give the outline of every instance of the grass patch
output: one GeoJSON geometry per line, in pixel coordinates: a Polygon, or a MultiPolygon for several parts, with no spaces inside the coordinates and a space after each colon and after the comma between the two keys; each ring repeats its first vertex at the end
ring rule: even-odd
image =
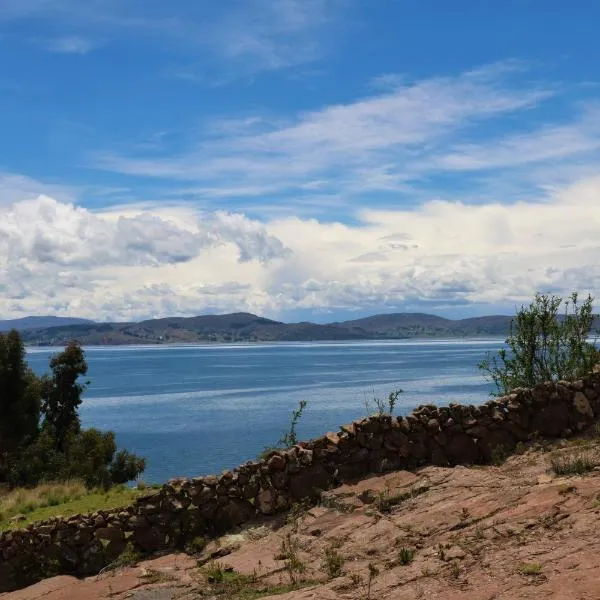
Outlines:
{"type": "Polygon", "coordinates": [[[538,563],[524,563],[519,566],[518,570],[522,575],[531,576],[539,575],[542,570],[542,566],[538,563]]]}
{"type": "Polygon", "coordinates": [[[558,454],[551,457],[550,466],[553,473],[559,476],[572,475],[581,475],[594,470],[600,463],[597,453],[586,451],[570,452],[558,454]]]}
{"type": "Polygon", "coordinates": [[[414,550],[402,547],[398,554],[398,560],[399,564],[404,566],[408,565],[413,562],[414,556],[414,550]]]}
{"type": "Polygon", "coordinates": [[[380,493],[375,500],[374,505],[379,512],[384,513],[390,513],[394,507],[404,502],[409,499],[414,498],[428,491],[429,487],[417,487],[405,492],[391,494],[389,490],[386,490],[380,493]]]}
{"type": "Polygon", "coordinates": [[[294,583],[272,585],[262,583],[255,574],[251,575],[245,575],[237,572],[231,567],[215,561],[205,565],[203,572],[211,586],[211,592],[215,598],[221,598],[228,600],[255,600],[269,596],[276,596],[314,585],[315,581],[298,581],[294,583]]]}
{"type": "Polygon", "coordinates": [[[79,481],[62,482],[41,484],[33,488],[18,488],[5,492],[0,492],[0,531],[25,527],[32,522],[44,520],[59,515],[67,517],[76,514],[93,512],[97,510],[105,510],[129,505],[142,492],[122,485],[112,487],[107,491],[101,489],[89,490],[79,481]],[[16,521],[10,520],[17,515],[24,515],[24,519],[16,521]]]}

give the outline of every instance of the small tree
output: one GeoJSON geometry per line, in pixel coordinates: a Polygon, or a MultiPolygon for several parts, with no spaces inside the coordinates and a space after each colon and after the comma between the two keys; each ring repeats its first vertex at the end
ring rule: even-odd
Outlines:
{"type": "Polygon", "coordinates": [[[537,293],[531,305],[521,307],[511,324],[509,336],[506,340],[507,347],[499,350],[497,356],[488,355],[479,365],[496,387],[496,395],[506,394],[518,387],[532,387],[539,382],[576,379],[589,372],[595,364],[600,361],[600,352],[595,344],[588,341],[594,325],[593,298],[589,295],[583,303],[579,303],[578,294],[574,293],[566,300],[556,296],[537,293]],[[560,313],[561,305],[565,309],[560,313]]]}
{"type": "Polygon", "coordinates": [[[67,439],[70,434],[78,433],[80,429],[80,421],[78,413],[78,408],[82,401],[82,394],[86,386],[78,382],[79,378],[87,373],[87,365],[84,352],[78,342],[70,342],[64,351],[54,356],[50,361],[52,376],[43,378],[43,390],[42,409],[45,419],[45,427],[49,428],[56,441],[56,447],[61,452],[65,451],[67,439]]]}

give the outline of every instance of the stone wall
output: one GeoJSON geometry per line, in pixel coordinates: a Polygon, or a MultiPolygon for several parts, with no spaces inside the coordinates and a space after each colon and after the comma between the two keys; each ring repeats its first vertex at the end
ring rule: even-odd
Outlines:
{"type": "Polygon", "coordinates": [[[422,406],[406,417],[374,416],[343,426],[338,433],[330,433],[313,441],[300,443],[288,450],[273,452],[260,462],[249,462],[221,475],[171,481],[160,489],[140,498],[131,506],[67,518],[56,518],[0,534],[0,592],[19,588],[47,576],[62,573],[82,576],[94,574],[117,559],[127,545],[143,554],[183,547],[193,537],[217,535],[260,516],[285,510],[297,501],[318,497],[322,490],[367,474],[414,468],[426,464],[451,465],[489,462],[498,448],[507,453],[534,434],[544,438],[568,437],[590,426],[600,412],[600,364],[589,376],[579,381],[541,384],[532,389],[518,389],[511,394],[477,406],[451,404],[446,407],[422,406]]]}

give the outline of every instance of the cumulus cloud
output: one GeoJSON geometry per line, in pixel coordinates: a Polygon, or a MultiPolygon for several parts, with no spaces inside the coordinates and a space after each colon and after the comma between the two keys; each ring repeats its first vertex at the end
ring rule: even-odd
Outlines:
{"type": "Polygon", "coordinates": [[[31,313],[77,314],[97,319],[139,319],[148,317],[246,310],[281,319],[300,311],[442,310],[473,305],[511,308],[530,299],[537,289],[565,294],[575,289],[600,295],[600,210],[600,178],[591,178],[534,200],[506,206],[496,202],[476,206],[457,201],[434,200],[411,209],[360,211],[351,225],[285,216],[261,223],[233,213],[199,214],[184,206],[113,209],[98,213],[45,197],[18,203],[0,214],[0,314],[7,317],[31,313]]]}
{"type": "Polygon", "coordinates": [[[0,227],[0,253],[11,264],[28,261],[38,264],[51,264],[67,267],[94,267],[111,265],[128,266],[152,266],[187,262],[196,256],[205,248],[222,244],[233,244],[239,248],[239,258],[243,261],[257,260],[266,261],[283,256],[287,250],[280,241],[267,234],[261,225],[237,215],[218,214],[203,221],[190,221],[185,228],[159,216],[146,212],[129,216],[95,214],[84,208],[61,202],[47,196],[40,196],[36,199],[18,202],[4,212],[0,227]]]}

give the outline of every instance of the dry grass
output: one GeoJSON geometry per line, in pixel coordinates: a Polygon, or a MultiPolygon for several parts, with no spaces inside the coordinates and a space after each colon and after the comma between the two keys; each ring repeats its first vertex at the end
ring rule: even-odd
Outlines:
{"type": "Polygon", "coordinates": [[[551,458],[550,463],[551,469],[557,476],[576,475],[582,475],[594,470],[600,463],[600,457],[596,449],[583,449],[585,450],[563,452],[554,454],[551,458]]]}
{"type": "Polygon", "coordinates": [[[101,490],[88,490],[81,481],[74,481],[45,483],[32,488],[18,488],[8,491],[0,491],[0,531],[8,529],[23,527],[32,522],[46,519],[52,516],[61,515],[67,516],[79,513],[85,513],[103,509],[114,508],[130,504],[139,492],[124,486],[116,486],[107,491],[101,490]],[[10,520],[17,515],[21,515],[25,517],[14,522],[10,520]]]}

